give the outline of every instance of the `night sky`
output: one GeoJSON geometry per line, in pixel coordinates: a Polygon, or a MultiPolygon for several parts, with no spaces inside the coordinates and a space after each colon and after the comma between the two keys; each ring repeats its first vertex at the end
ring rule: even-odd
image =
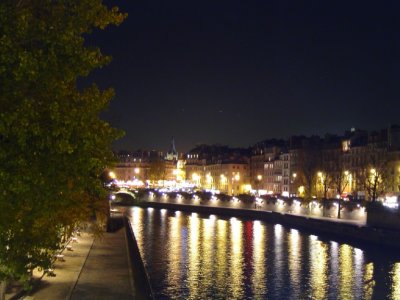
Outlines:
{"type": "Polygon", "coordinates": [[[187,151],[199,143],[218,143],[233,146],[247,146],[268,138],[285,138],[297,134],[323,134],[327,132],[341,134],[352,127],[367,129],[379,129],[400,121],[399,79],[400,47],[400,1],[306,1],[264,0],[260,1],[208,0],[162,1],[158,0],[128,1],[110,1],[106,4],[118,6],[130,15],[122,25],[92,34],[89,42],[97,44],[105,53],[113,56],[113,62],[108,66],[95,72],[91,77],[102,87],[114,86],[116,95],[104,117],[116,127],[125,130],[126,136],[113,145],[116,150],[152,149],[167,150],[173,135],[179,152],[187,151]]]}

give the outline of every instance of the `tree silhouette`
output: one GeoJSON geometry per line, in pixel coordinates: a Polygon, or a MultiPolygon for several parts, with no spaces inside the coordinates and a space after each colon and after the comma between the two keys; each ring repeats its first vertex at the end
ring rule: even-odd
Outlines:
{"type": "Polygon", "coordinates": [[[112,158],[110,144],[120,134],[107,123],[99,119],[100,112],[105,109],[114,93],[111,89],[102,91],[95,85],[78,89],[78,78],[87,76],[92,70],[104,66],[111,58],[102,54],[98,48],[86,46],[84,36],[96,28],[103,29],[108,25],[121,23],[125,17],[117,8],[109,9],[97,0],[64,0],[54,1],[32,0],[1,0],[0,6],[0,208],[0,281],[15,279],[28,282],[34,268],[48,269],[51,265],[53,256],[77,224],[100,211],[104,206],[104,191],[99,177],[112,158]]]}

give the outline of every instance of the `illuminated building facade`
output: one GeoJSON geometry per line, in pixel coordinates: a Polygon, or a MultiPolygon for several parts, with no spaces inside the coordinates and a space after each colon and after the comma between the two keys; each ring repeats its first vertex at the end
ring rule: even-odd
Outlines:
{"type": "Polygon", "coordinates": [[[249,177],[250,171],[249,158],[249,151],[244,149],[235,149],[224,146],[216,145],[200,145],[189,152],[186,156],[186,180],[190,181],[198,187],[203,189],[216,190],[225,193],[234,195],[249,192],[250,188],[249,177]]]}
{"type": "Polygon", "coordinates": [[[201,189],[218,190],[224,193],[237,195],[242,193],[271,194],[286,196],[300,196],[322,198],[371,198],[367,185],[374,177],[379,189],[375,192],[381,195],[385,193],[400,194],[400,126],[393,126],[379,131],[369,132],[362,130],[351,129],[342,136],[328,134],[323,137],[315,136],[293,136],[286,140],[271,139],[260,142],[248,149],[230,147],[218,145],[199,145],[183,156],[179,157],[173,141],[166,155],[158,151],[137,151],[132,153],[122,152],[117,154],[118,162],[113,170],[117,180],[139,180],[145,182],[159,180],[189,183],[201,189]],[[163,170],[154,175],[154,170],[161,165],[163,170]]]}

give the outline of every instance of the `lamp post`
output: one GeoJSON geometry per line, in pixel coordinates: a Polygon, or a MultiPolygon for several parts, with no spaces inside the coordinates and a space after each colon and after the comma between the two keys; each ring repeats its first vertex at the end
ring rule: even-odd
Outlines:
{"type": "Polygon", "coordinates": [[[196,186],[200,186],[200,184],[201,176],[196,173],[193,173],[192,175],[192,179],[196,186]]]}
{"type": "Polygon", "coordinates": [[[235,189],[235,181],[238,182],[239,182],[240,178],[240,174],[239,172],[237,173],[232,177],[231,182],[231,193],[233,196],[235,189]]]}
{"type": "MultiPolygon", "coordinates": [[[[343,194],[344,191],[346,187],[349,182],[349,179],[351,175],[348,170],[345,170],[344,173],[344,185],[343,191],[339,191],[342,193],[340,194],[343,194]]],[[[337,215],[339,220],[341,217],[341,205],[342,195],[341,195],[339,195],[338,204],[338,213],[337,215]]]]}
{"type": "MultiPolygon", "coordinates": [[[[293,187],[295,186],[294,184],[297,177],[297,173],[292,173],[291,187],[289,187],[289,194],[290,196],[291,189],[292,187],[295,191],[297,190],[293,187]]],[[[297,196],[297,192],[295,193],[292,192],[292,194],[296,194],[297,196]]]]}
{"type": "Polygon", "coordinates": [[[223,174],[221,174],[220,177],[220,183],[222,188],[225,192],[229,192],[227,190],[226,184],[227,186],[227,179],[225,175],[223,174]]]}
{"type": "Polygon", "coordinates": [[[116,179],[116,176],[114,172],[112,171],[109,172],[109,176],[112,180],[116,179]]]}
{"type": "Polygon", "coordinates": [[[260,175],[257,175],[257,181],[256,179],[257,185],[257,195],[260,196],[260,191],[259,193],[260,189],[260,184],[262,180],[263,176],[262,178],[262,175],[258,174],[260,175]]]}
{"type": "Polygon", "coordinates": [[[210,189],[213,189],[212,183],[213,185],[213,179],[210,173],[209,172],[206,176],[207,187],[210,189]]]}

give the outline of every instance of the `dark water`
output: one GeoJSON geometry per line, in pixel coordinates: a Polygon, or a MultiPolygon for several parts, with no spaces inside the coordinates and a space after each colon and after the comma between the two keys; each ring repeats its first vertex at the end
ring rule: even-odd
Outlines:
{"type": "Polygon", "coordinates": [[[141,253],[157,299],[400,299],[400,256],[383,248],[367,247],[357,248],[279,225],[250,220],[243,220],[176,211],[134,207],[130,210],[131,220],[141,253]]]}

